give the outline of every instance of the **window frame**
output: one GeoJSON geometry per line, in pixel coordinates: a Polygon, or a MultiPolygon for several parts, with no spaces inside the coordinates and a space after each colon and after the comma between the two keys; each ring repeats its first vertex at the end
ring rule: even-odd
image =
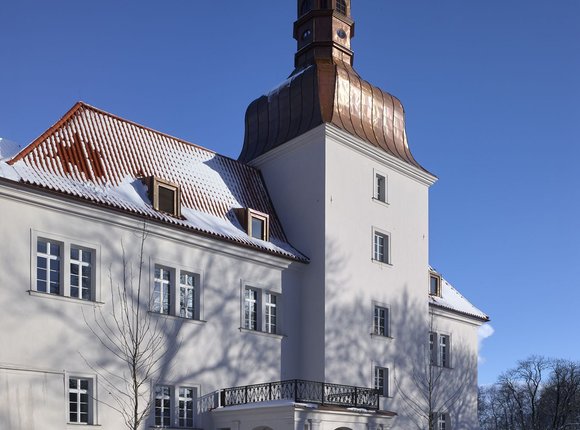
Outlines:
{"type": "Polygon", "coordinates": [[[82,304],[100,304],[101,296],[100,274],[101,260],[101,245],[59,234],[45,232],[39,230],[31,229],[30,240],[30,288],[27,292],[31,295],[39,296],[64,300],[82,304]],[[37,260],[39,252],[37,251],[38,243],[43,240],[60,245],[59,261],[59,294],[42,291],[38,289],[38,262],[37,260]],[[90,268],[90,299],[85,299],[71,295],[71,287],[73,287],[71,280],[71,248],[77,248],[91,253],[90,268]]]}
{"type": "Polygon", "coordinates": [[[392,338],[391,333],[391,308],[389,305],[374,301],[372,302],[371,317],[371,336],[378,338],[392,338]],[[377,318],[376,311],[378,310],[382,310],[386,312],[385,319],[384,323],[385,325],[384,330],[384,334],[377,332],[377,318]]]}
{"type": "Polygon", "coordinates": [[[379,390],[379,396],[384,397],[390,397],[390,391],[389,368],[384,366],[376,365],[373,368],[373,381],[372,385],[374,388],[379,390]],[[379,379],[379,373],[383,373],[382,378],[383,383],[382,389],[379,387],[377,387],[378,377],[379,379]]]}
{"type": "Polygon", "coordinates": [[[269,241],[270,232],[269,231],[269,215],[252,209],[248,208],[247,221],[247,231],[249,236],[253,238],[265,241],[269,241]],[[253,220],[255,219],[263,222],[264,228],[260,239],[253,236],[253,220]]]}
{"type": "Polygon", "coordinates": [[[149,263],[149,304],[148,309],[151,314],[169,318],[176,318],[194,323],[199,322],[204,323],[204,292],[203,271],[199,269],[188,266],[177,264],[160,259],[154,258],[150,258],[149,263]],[[169,300],[169,306],[168,313],[157,312],[154,308],[154,300],[156,276],[155,274],[157,266],[169,271],[170,275],[169,300]],[[193,318],[185,317],[181,317],[181,274],[188,274],[193,276],[194,282],[194,302],[193,307],[194,309],[193,318]]]}
{"type": "Polygon", "coordinates": [[[335,0],[335,4],[336,4],[335,8],[336,12],[341,14],[345,16],[348,16],[348,6],[346,0],[335,0]]]}
{"type": "Polygon", "coordinates": [[[374,227],[372,228],[371,245],[371,260],[376,263],[387,266],[392,266],[392,255],[391,251],[392,247],[392,234],[384,230],[374,227]],[[377,259],[377,253],[376,246],[377,246],[375,241],[376,237],[381,237],[386,241],[386,245],[387,246],[383,245],[383,259],[377,259]]]}
{"type": "Polygon", "coordinates": [[[65,372],[64,383],[64,396],[66,404],[65,412],[66,414],[66,421],[67,425],[82,425],[95,426],[99,425],[98,416],[98,402],[97,397],[98,389],[97,376],[93,374],[88,374],[81,372],[65,372]],[[77,380],[88,380],[88,422],[86,423],[78,421],[74,422],[70,420],[71,409],[70,406],[70,381],[74,379],[77,380]]]}
{"type": "Polygon", "coordinates": [[[178,383],[171,383],[163,381],[152,381],[150,388],[151,398],[152,400],[149,421],[152,428],[190,429],[194,429],[199,422],[199,417],[196,408],[196,404],[200,396],[201,384],[191,384],[186,382],[178,383]],[[157,416],[157,408],[156,404],[158,387],[163,387],[168,389],[169,411],[169,425],[161,424],[156,424],[157,416]],[[192,395],[191,402],[192,408],[192,426],[180,426],[180,412],[181,390],[186,389],[192,390],[192,395]]]}
{"type": "Polygon", "coordinates": [[[448,333],[442,333],[434,331],[429,331],[429,346],[431,365],[443,368],[452,369],[452,336],[448,333]],[[443,351],[442,348],[441,339],[446,339],[445,349],[443,351]]]}
{"type": "Polygon", "coordinates": [[[158,211],[177,218],[181,218],[181,187],[177,184],[161,178],[154,176],[150,178],[150,197],[154,210],[158,211]],[[174,192],[173,212],[168,212],[161,209],[159,203],[159,191],[160,187],[168,189],[174,192]]]}
{"type": "Polygon", "coordinates": [[[433,412],[433,419],[432,421],[433,425],[433,429],[431,430],[451,430],[450,414],[446,412],[433,412]]]}
{"type": "Polygon", "coordinates": [[[382,205],[389,206],[389,177],[383,170],[373,169],[372,184],[372,201],[373,201],[382,205]],[[383,198],[377,193],[378,189],[378,183],[377,181],[379,177],[384,180],[383,193],[383,198]]]}
{"type": "Polygon", "coordinates": [[[429,295],[431,296],[442,297],[441,286],[442,288],[442,279],[440,275],[430,270],[429,275],[429,295]],[[436,281],[436,285],[435,292],[432,291],[432,284],[431,284],[434,279],[436,281]]]}
{"type": "Polygon", "coordinates": [[[243,281],[242,279],[240,291],[240,331],[277,337],[283,337],[282,332],[283,327],[282,308],[282,294],[277,289],[261,286],[255,283],[243,281]],[[247,325],[246,312],[246,290],[254,291],[256,294],[255,307],[256,305],[256,328],[251,328],[247,325]],[[271,331],[267,320],[268,312],[267,296],[276,297],[276,302],[273,307],[275,310],[275,332],[271,331]]]}

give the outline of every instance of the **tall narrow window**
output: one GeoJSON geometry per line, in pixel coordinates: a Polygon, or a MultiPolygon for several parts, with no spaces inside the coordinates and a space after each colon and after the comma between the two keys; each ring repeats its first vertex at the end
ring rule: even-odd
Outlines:
{"type": "Polygon", "coordinates": [[[385,263],[389,263],[389,236],[385,234],[376,232],[374,233],[373,248],[373,259],[380,262],[385,263]]]}
{"type": "Polygon", "coordinates": [[[277,333],[277,296],[271,293],[265,293],[265,331],[268,333],[277,333]]]}
{"type": "Polygon", "coordinates": [[[437,425],[437,430],[447,430],[447,414],[441,413],[438,414],[437,425]]]}
{"type": "Polygon", "coordinates": [[[196,292],[195,289],[195,275],[188,272],[180,271],[180,288],[179,303],[180,307],[179,312],[179,316],[183,318],[194,319],[196,310],[195,305],[196,292]]]}
{"type": "Polygon", "coordinates": [[[436,333],[430,331],[429,336],[429,343],[430,361],[432,365],[436,365],[437,363],[435,352],[436,333]]]}
{"type": "Polygon", "coordinates": [[[164,314],[169,314],[170,308],[171,273],[167,268],[160,266],[155,266],[155,271],[154,288],[152,300],[152,311],[164,314]]]}
{"type": "Polygon", "coordinates": [[[375,367],[374,380],[374,388],[379,391],[379,395],[384,396],[388,396],[388,369],[383,367],[375,367]]]}
{"type": "Polygon", "coordinates": [[[373,330],[373,334],[381,336],[388,336],[388,309],[380,306],[374,306],[373,330]]]}
{"type": "Polygon", "coordinates": [[[171,390],[169,386],[163,386],[159,385],[155,387],[155,426],[161,426],[168,427],[171,423],[171,390]]]}
{"type": "Polygon", "coordinates": [[[251,222],[251,233],[252,237],[262,240],[264,240],[265,224],[265,220],[260,218],[254,217],[252,217],[251,222]]]}
{"type": "Polygon", "coordinates": [[[193,427],[193,410],[194,390],[191,388],[179,387],[178,408],[178,427],[193,427]]]}
{"type": "Polygon", "coordinates": [[[258,309],[258,291],[252,288],[246,287],[244,291],[244,328],[251,330],[258,330],[257,322],[258,320],[257,307],[258,309]]]}
{"type": "Polygon", "coordinates": [[[57,295],[61,293],[61,245],[51,241],[43,239],[38,239],[37,244],[37,266],[36,287],[37,291],[44,292],[57,295]]]}
{"type": "Polygon", "coordinates": [[[300,8],[300,16],[304,15],[312,9],[312,0],[302,0],[300,8]]]}
{"type": "Polygon", "coordinates": [[[71,297],[79,298],[85,300],[91,300],[92,296],[91,292],[92,288],[92,251],[75,246],[71,246],[70,251],[70,293],[71,297]]]}
{"type": "Polygon", "coordinates": [[[438,335],[439,351],[439,365],[443,367],[449,367],[449,336],[445,335],[438,335]]]}
{"type": "Polygon", "coordinates": [[[376,173],[375,176],[375,196],[374,194],[375,199],[380,201],[382,202],[386,202],[386,177],[380,174],[376,173]]]}
{"type": "Polygon", "coordinates": [[[344,15],[347,15],[347,7],[346,0],[336,0],[336,11],[344,15]]]}
{"type": "Polygon", "coordinates": [[[75,378],[70,377],[69,380],[69,388],[68,392],[69,396],[69,422],[74,423],[79,423],[90,424],[90,392],[91,386],[89,379],[75,378]]]}

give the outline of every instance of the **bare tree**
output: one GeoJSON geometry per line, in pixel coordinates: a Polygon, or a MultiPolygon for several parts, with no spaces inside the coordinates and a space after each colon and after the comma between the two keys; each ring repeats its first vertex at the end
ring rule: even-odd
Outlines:
{"type": "Polygon", "coordinates": [[[465,389],[465,384],[449,384],[444,375],[448,369],[438,362],[437,345],[431,343],[429,337],[434,331],[434,314],[430,309],[429,333],[426,334],[425,342],[420,349],[418,360],[414,364],[409,375],[410,383],[408,390],[404,384],[403,378],[395,375],[394,380],[402,399],[410,412],[409,416],[419,430],[436,429],[436,421],[440,412],[448,410],[459,400],[465,389]]]}
{"type": "Polygon", "coordinates": [[[138,430],[147,418],[152,406],[152,399],[149,388],[150,381],[157,373],[167,348],[164,336],[164,325],[161,319],[150,317],[148,313],[151,302],[148,288],[144,288],[144,249],[147,233],[144,225],[138,245],[138,262],[136,267],[121,242],[122,280],[114,281],[112,266],[109,270],[110,302],[103,307],[95,306],[91,321],[83,314],[86,323],[92,333],[117,361],[114,366],[106,366],[92,362],[83,356],[84,360],[99,377],[113,401],[100,401],[121,414],[126,428],[132,430],[138,430]]]}
{"type": "Polygon", "coordinates": [[[481,388],[479,411],[480,426],[484,430],[542,430],[546,429],[557,430],[576,422],[580,417],[580,363],[564,360],[553,360],[538,356],[532,356],[525,360],[520,361],[517,366],[501,375],[497,383],[489,387],[481,388]]]}

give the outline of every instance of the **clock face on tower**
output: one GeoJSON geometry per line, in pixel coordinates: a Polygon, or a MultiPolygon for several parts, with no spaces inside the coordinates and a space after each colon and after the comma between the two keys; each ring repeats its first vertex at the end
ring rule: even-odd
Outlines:
{"type": "Polygon", "coordinates": [[[337,32],[337,36],[341,39],[345,39],[347,36],[346,31],[345,33],[344,29],[338,29],[337,32]]]}

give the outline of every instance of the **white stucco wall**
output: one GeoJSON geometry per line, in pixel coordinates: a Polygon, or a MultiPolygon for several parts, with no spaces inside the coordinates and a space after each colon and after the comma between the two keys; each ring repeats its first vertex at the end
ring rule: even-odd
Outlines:
{"type": "MultiPolygon", "coordinates": [[[[116,369],[120,362],[96,341],[86,324],[93,324],[93,308],[108,314],[111,305],[109,273],[115,285],[123,278],[122,243],[137,275],[142,222],[107,210],[70,202],[16,186],[0,184],[0,235],[4,243],[0,250],[0,261],[5,275],[1,284],[0,305],[3,309],[0,336],[0,427],[14,430],[57,429],[66,427],[67,409],[64,375],[69,374],[99,378],[91,367],[116,369]],[[35,235],[98,249],[96,269],[99,275],[97,303],[28,292],[34,289],[35,235]]],[[[282,285],[282,272],[290,265],[290,261],[178,230],[150,224],[144,248],[144,285],[148,294],[152,283],[154,264],[159,263],[173,268],[178,267],[200,274],[203,291],[203,323],[149,313],[145,317],[159,320],[167,349],[155,379],[164,384],[198,388],[201,395],[220,388],[281,379],[282,351],[286,337],[241,331],[241,291],[244,283],[282,294],[280,304],[281,332],[293,324],[293,311],[286,307],[297,300],[289,296],[285,302],[286,289],[296,291],[291,269],[282,285]]],[[[119,415],[106,406],[98,404],[98,423],[106,429],[119,429],[119,415]]],[[[106,390],[100,380],[98,394],[100,400],[107,401],[106,390]]]]}

